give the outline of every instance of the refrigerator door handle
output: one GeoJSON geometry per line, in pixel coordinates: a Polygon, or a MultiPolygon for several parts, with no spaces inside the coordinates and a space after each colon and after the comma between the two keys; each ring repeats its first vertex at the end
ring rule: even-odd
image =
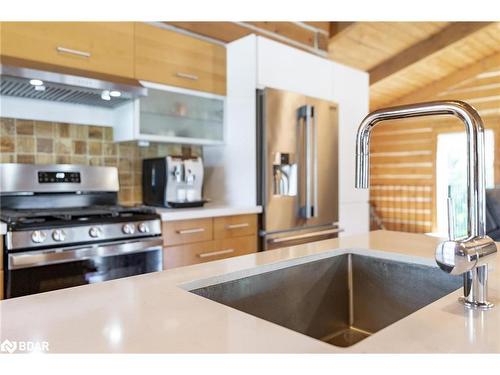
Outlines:
{"type": "Polygon", "coordinates": [[[305,130],[304,128],[305,140],[305,182],[305,206],[303,216],[307,219],[318,216],[317,211],[317,134],[316,119],[314,115],[314,106],[306,105],[299,108],[298,113],[299,125],[301,120],[304,120],[305,130]]]}
{"type": "Polygon", "coordinates": [[[310,105],[310,115],[312,119],[312,138],[313,148],[312,152],[313,166],[313,192],[312,211],[311,216],[317,218],[319,209],[318,204],[318,156],[317,152],[318,148],[317,131],[317,125],[315,107],[310,105]]]}

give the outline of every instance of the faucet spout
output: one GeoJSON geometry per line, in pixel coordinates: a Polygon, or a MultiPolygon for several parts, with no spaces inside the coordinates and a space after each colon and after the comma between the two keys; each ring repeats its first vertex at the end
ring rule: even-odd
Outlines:
{"type": "Polygon", "coordinates": [[[371,133],[374,127],[382,121],[418,117],[440,115],[453,115],[462,121],[465,127],[467,138],[467,170],[468,192],[467,197],[468,207],[467,238],[460,240],[451,239],[440,244],[436,251],[436,262],[443,271],[455,274],[464,274],[464,305],[471,307],[489,308],[493,305],[486,300],[487,263],[488,257],[497,251],[495,243],[486,235],[485,214],[485,176],[484,153],[484,127],[481,119],[476,110],[467,103],[460,101],[435,101],[422,103],[405,105],[377,110],[367,115],[362,121],[358,129],[356,143],[356,170],[355,187],[360,188],[369,188],[369,146],[371,133]]]}

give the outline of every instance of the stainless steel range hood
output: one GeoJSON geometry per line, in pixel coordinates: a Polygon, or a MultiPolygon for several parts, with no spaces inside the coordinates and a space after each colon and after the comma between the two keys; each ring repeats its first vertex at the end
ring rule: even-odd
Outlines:
{"type": "Polygon", "coordinates": [[[113,108],[118,106],[138,97],[147,95],[147,89],[135,80],[133,85],[61,73],[57,73],[27,68],[0,65],[0,95],[11,96],[32,99],[46,100],[65,103],[82,104],[107,108],[113,108]]]}

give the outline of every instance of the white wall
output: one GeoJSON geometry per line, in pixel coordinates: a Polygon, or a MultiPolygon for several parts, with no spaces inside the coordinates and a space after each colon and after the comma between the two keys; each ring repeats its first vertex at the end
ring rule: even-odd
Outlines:
{"type": "MultiPolygon", "coordinates": [[[[355,140],[357,127],[369,110],[369,79],[366,73],[264,38],[250,35],[228,45],[228,144],[224,150],[205,148],[206,161],[212,164],[223,164],[224,172],[221,168],[212,181],[220,186],[220,181],[225,180],[228,203],[235,204],[255,204],[256,190],[256,167],[255,136],[256,128],[255,107],[256,103],[255,92],[257,88],[269,87],[302,93],[306,95],[332,101],[338,103],[339,113],[339,220],[345,235],[368,232],[369,226],[368,190],[354,189],[355,157],[355,140]]],[[[211,188],[215,192],[215,184],[211,188]]]]}
{"type": "Polygon", "coordinates": [[[256,168],[256,70],[256,42],[255,37],[247,37],[231,43],[227,47],[227,90],[225,138],[225,146],[206,146],[203,151],[206,170],[204,192],[207,197],[215,202],[222,202],[237,206],[255,206],[257,195],[256,168]]]}

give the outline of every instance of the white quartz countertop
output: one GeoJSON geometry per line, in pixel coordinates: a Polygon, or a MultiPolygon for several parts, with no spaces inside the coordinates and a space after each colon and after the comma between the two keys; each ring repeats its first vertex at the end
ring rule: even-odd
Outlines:
{"type": "Polygon", "coordinates": [[[161,215],[162,221],[168,221],[205,218],[210,217],[215,217],[248,214],[257,214],[262,212],[262,206],[232,206],[219,204],[207,203],[204,207],[188,208],[156,208],[157,213],[161,215]]]}
{"type": "MultiPolygon", "coordinates": [[[[179,220],[196,219],[212,217],[216,217],[249,214],[258,214],[262,212],[262,206],[232,206],[228,205],[207,203],[204,207],[190,208],[180,208],[178,209],[162,208],[155,207],[156,211],[161,217],[162,221],[172,221],[179,220]]],[[[7,226],[5,222],[0,221],[0,235],[5,235],[7,230],[7,226]]]]}
{"type": "MultiPolygon", "coordinates": [[[[0,302],[0,340],[37,341],[48,341],[52,352],[181,352],[198,353],[231,352],[262,352],[266,353],[289,352],[329,353],[374,352],[422,352],[426,353],[449,352],[500,352],[500,305],[488,311],[469,311],[457,302],[461,290],[452,293],[378,332],[372,336],[348,348],[336,347],[190,293],[189,289],[206,285],[208,278],[212,284],[344,253],[354,253],[434,266],[434,250],[439,239],[421,235],[377,230],[368,234],[323,241],[201,264],[150,274],[7,300],[0,302]]],[[[493,261],[489,290],[491,298],[500,304],[500,283],[498,258],[493,261]]]]}

